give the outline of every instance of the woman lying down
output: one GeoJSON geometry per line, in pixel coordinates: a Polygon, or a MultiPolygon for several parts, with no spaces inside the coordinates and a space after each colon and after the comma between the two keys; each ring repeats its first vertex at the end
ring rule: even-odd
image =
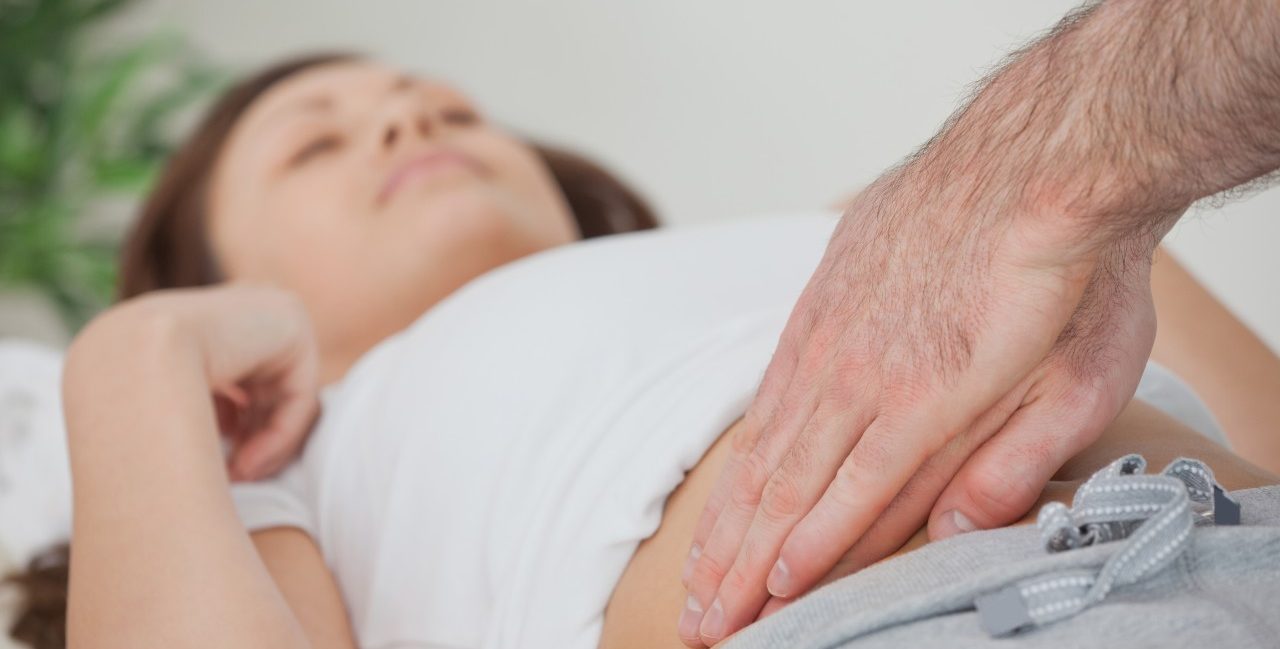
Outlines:
{"type": "MultiPolygon", "coordinates": [[[[455,89],[355,58],[321,57],[277,67],[231,90],[172,161],[129,241],[123,266],[123,302],[90,325],[69,350],[64,385],[75,496],[67,637],[72,647],[679,647],[683,565],[693,526],[791,308],[821,255],[836,215],[816,214],[576,241],[655,227],[644,203],[596,166],[574,156],[532,145],[497,128],[455,89]]],[[[1157,468],[1180,454],[1205,459],[1228,490],[1274,484],[1278,479],[1137,400],[1095,444],[1062,469],[1043,500],[1067,498],[1081,479],[1124,453],[1141,452],[1157,468]]],[[[904,546],[855,548],[830,579],[926,543],[923,531],[904,546]]]]}

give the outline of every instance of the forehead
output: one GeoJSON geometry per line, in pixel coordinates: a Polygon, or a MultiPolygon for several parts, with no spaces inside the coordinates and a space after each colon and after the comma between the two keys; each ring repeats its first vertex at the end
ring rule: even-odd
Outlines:
{"type": "Polygon", "coordinates": [[[276,83],[253,102],[240,120],[237,130],[248,133],[277,127],[292,118],[311,112],[349,112],[381,101],[398,85],[410,81],[427,91],[444,99],[464,100],[462,93],[443,82],[414,77],[392,67],[372,61],[353,60],[323,64],[294,74],[276,83]]]}

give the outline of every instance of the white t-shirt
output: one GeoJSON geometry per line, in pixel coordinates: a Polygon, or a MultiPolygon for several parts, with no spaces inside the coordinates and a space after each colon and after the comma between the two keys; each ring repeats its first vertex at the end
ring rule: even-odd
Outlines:
{"type": "Polygon", "coordinates": [[[836,221],[835,213],[817,213],[604,237],[550,250],[502,267],[473,281],[419,318],[411,327],[374,348],[323,398],[324,413],[300,460],[272,481],[232,487],[237,507],[248,529],[295,525],[312,534],[341,587],[361,647],[595,648],[609,596],[639,543],[657,529],[665,500],[720,434],[743,413],[760,381],[790,311],[821,256],[836,221]]]}

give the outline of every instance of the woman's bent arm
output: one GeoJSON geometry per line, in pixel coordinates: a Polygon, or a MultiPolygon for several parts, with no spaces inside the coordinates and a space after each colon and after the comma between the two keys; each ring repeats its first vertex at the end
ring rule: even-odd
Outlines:
{"type": "MultiPolygon", "coordinates": [[[[238,350],[223,350],[215,361],[193,331],[193,320],[168,309],[124,306],[98,319],[79,337],[68,353],[64,392],[73,479],[74,513],[67,639],[70,647],[311,647],[305,633],[238,520],[230,498],[210,391],[219,380],[210,364],[238,362],[247,368],[275,359],[258,348],[237,359],[238,350]]],[[[260,337],[246,347],[263,344],[260,337]]]]}

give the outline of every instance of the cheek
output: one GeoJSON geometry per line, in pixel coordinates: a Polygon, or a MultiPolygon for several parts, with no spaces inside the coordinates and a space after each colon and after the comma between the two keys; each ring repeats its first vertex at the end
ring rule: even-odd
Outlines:
{"type": "Polygon", "coordinates": [[[252,227],[253,246],[258,250],[257,271],[301,293],[322,291],[325,284],[333,281],[339,270],[348,265],[365,236],[369,219],[353,212],[354,205],[350,189],[338,174],[316,174],[312,176],[284,181],[262,204],[252,227]]]}
{"type": "Polygon", "coordinates": [[[566,243],[579,238],[576,223],[555,178],[535,150],[521,142],[499,134],[494,134],[480,141],[481,152],[494,170],[498,183],[510,192],[513,201],[518,202],[521,208],[518,212],[525,220],[530,231],[542,237],[551,245],[566,243]]]}

